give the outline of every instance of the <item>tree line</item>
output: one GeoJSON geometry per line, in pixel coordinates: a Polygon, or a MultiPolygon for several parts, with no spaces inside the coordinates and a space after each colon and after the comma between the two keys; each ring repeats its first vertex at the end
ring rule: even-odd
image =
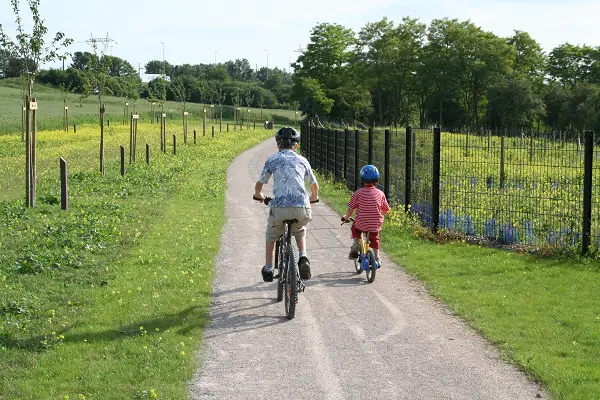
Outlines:
{"type": "MultiPolygon", "coordinates": [[[[143,84],[138,71],[125,59],[95,52],[75,52],[71,57],[72,61],[67,69],[50,69],[38,71],[36,82],[60,88],[65,91],[86,95],[96,93],[101,80],[104,94],[135,100],[142,98],[157,102],[170,101],[201,103],[211,103],[235,106],[296,109],[297,104],[290,99],[292,80],[292,75],[286,71],[278,68],[268,68],[253,69],[247,59],[240,59],[217,64],[173,65],[166,61],[152,60],[145,65],[145,73],[159,75],[147,84],[143,84]]],[[[18,57],[0,48],[0,78],[20,77],[23,73],[23,61],[18,57]]]]}
{"type": "Polygon", "coordinates": [[[600,130],[600,48],[566,43],[555,48],[546,55],[539,43],[526,32],[517,30],[511,37],[500,37],[477,26],[471,22],[447,18],[434,20],[428,25],[406,16],[399,24],[387,19],[367,24],[357,32],[338,24],[320,23],[312,29],[310,43],[294,65],[292,98],[298,100],[301,112],[312,117],[325,117],[332,121],[385,126],[396,125],[426,126],[434,124],[449,128],[467,128],[478,132],[482,128],[509,130],[549,129],[574,132],[590,129],[600,130]]]}

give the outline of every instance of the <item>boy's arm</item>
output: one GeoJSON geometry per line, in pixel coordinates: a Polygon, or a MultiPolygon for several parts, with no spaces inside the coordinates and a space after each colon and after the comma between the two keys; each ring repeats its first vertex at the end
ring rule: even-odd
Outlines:
{"type": "Polygon", "coordinates": [[[386,198],[385,195],[382,196],[381,207],[380,207],[382,215],[386,215],[390,209],[389,203],[388,203],[386,198]]]}
{"type": "Polygon", "coordinates": [[[346,213],[343,218],[344,218],[345,221],[348,221],[350,217],[351,217],[354,212],[354,209],[349,208],[347,212],[346,213]]]}
{"type": "Polygon", "coordinates": [[[312,202],[317,200],[318,199],[318,195],[319,187],[317,182],[311,184],[311,192],[310,201],[312,202]]]}
{"type": "Polygon", "coordinates": [[[255,192],[254,197],[255,197],[262,200],[261,201],[265,199],[264,195],[262,193],[262,189],[264,185],[262,182],[258,181],[257,181],[255,185],[255,192]]]}
{"type": "Polygon", "coordinates": [[[347,205],[348,209],[344,217],[344,221],[345,219],[347,222],[354,212],[354,211],[357,207],[357,203],[358,201],[357,196],[357,192],[354,192],[352,195],[350,200],[347,205]]]}

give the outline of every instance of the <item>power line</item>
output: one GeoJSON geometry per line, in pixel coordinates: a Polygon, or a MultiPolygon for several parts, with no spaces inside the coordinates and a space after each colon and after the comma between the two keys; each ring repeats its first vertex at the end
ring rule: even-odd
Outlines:
{"type": "Polygon", "coordinates": [[[99,43],[104,44],[104,49],[102,53],[102,54],[106,54],[108,50],[109,47],[113,48],[112,47],[111,43],[118,44],[116,41],[110,38],[108,32],[107,33],[106,37],[94,37],[91,33],[90,38],[85,42],[87,43],[95,49],[97,48],[97,44],[99,43]]]}

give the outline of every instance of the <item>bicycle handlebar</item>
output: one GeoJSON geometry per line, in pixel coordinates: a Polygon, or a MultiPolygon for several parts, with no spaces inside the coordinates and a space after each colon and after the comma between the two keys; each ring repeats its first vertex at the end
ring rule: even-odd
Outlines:
{"type": "MultiPolygon", "coordinates": [[[[268,205],[273,199],[273,198],[266,196],[263,201],[262,199],[255,197],[257,196],[253,195],[253,200],[259,201],[262,202],[266,205],[268,205]]],[[[318,198],[314,201],[309,202],[312,204],[317,203],[321,200],[318,198]]]]}
{"type": "Polygon", "coordinates": [[[343,217],[341,217],[342,224],[340,225],[343,225],[352,221],[352,222],[356,220],[355,219],[351,217],[347,220],[343,217]]]}

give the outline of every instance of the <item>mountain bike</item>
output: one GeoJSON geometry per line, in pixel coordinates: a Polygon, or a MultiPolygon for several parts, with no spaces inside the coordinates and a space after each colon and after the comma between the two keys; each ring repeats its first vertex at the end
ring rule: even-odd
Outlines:
{"type": "MultiPolygon", "coordinates": [[[[354,264],[356,272],[360,274],[365,271],[367,280],[370,284],[375,280],[376,272],[379,267],[379,263],[377,263],[373,250],[370,247],[369,232],[365,232],[363,231],[359,240],[360,247],[359,251],[358,258],[354,259],[354,264]]],[[[342,216],[342,225],[354,220],[354,218],[349,218],[348,222],[342,216]]]]}
{"type": "MultiPolygon", "coordinates": [[[[305,291],[305,285],[301,279],[297,262],[298,258],[298,250],[292,243],[292,224],[297,223],[296,219],[284,221],[284,234],[277,239],[275,247],[275,261],[274,268],[277,273],[273,275],[277,280],[278,284],[277,295],[277,301],[281,301],[285,299],[285,314],[288,319],[292,319],[295,317],[296,307],[298,300],[298,294],[305,291]]],[[[272,198],[266,196],[262,203],[268,206],[272,198]]],[[[260,201],[261,200],[253,196],[254,200],[260,201]]],[[[310,203],[315,203],[319,201],[318,199],[310,203]]]]}

